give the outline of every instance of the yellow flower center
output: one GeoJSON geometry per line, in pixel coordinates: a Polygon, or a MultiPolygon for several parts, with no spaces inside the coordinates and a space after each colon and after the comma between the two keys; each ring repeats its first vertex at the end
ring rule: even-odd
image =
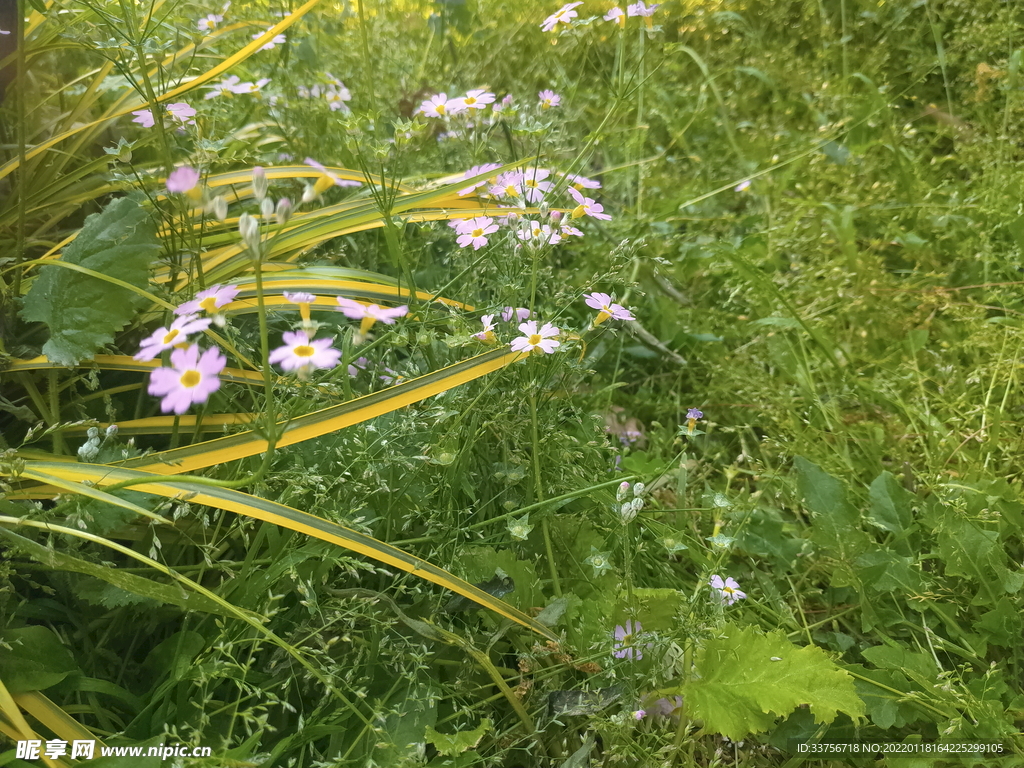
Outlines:
{"type": "Polygon", "coordinates": [[[519,195],[518,189],[513,185],[508,185],[505,189],[505,194],[512,197],[518,197],[519,195]]]}
{"type": "Polygon", "coordinates": [[[162,344],[170,344],[179,334],[179,329],[172,329],[163,337],[162,344]]]}
{"type": "Polygon", "coordinates": [[[467,96],[464,98],[464,102],[467,106],[475,104],[477,101],[476,97],[467,96]]]}
{"type": "Polygon", "coordinates": [[[296,356],[303,357],[310,357],[315,354],[315,349],[308,345],[299,345],[294,348],[293,351],[296,356]]]}
{"type": "Polygon", "coordinates": [[[543,337],[539,334],[532,334],[528,339],[528,343],[532,346],[536,346],[539,345],[543,337]]]}
{"type": "Polygon", "coordinates": [[[722,589],[723,593],[731,595],[735,592],[734,588],[733,588],[729,586],[724,586],[722,589]]]}
{"type": "Polygon", "coordinates": [[[214,313],[217,309],[217,301],[215,296],[211,296],[201,300],[199,303],[201,309],[209,313],[214,313]]]}
{"type": "Polygon", "coordinates": [[[443,104],[437,104],[435,107],[435,111],[440,115],[444,115],[446,110],[445,109],[445,105],[443,104]]]}
{"type": "Polygon", "coordinates": [[[483,228],[479,228],[477,229],[472,230],[471,235],[474,238],[482,237],[483,235],[483,228]]]}
{"type": "Polygon", "coordinates": [[[199,371],[192,369],[185,372],[180,378],[181,385],[186,388],[192,388],[196,386],[200,383],[202,377],[199,371]]]}
{"type": "Polygon", "coordinates": [[[537,181],[533,179],[527,179],[525,182],[525,186],[533,188],[537,188],[537,181]]]}
{"type": "Polygon", "coordinates": [[[320,194],[334,185],[334,180],[326,175],[321,175],[315,183],[313,189],[315,194],[320,194]]]}
{"type": "Polygon", "coordinates": [[[580,218],[586,214],[586,210],[585,206],[581,204],[574,209],[571,214],[571,218],[574,219],[580,218]]]}

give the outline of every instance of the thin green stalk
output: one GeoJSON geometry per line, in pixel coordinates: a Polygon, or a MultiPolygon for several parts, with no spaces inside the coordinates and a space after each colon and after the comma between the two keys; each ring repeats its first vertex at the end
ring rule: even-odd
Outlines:
{"type": "MultiPolygon", "coordinates": [[[[27,180],[26,157],[26,109],[25,94],[26,72],[25,33],[26,0],[20,0],[18,6],[17,37],[16,110],[17,116],[18,186],[15,258],[21,261],[25,261],[26,235],[26,208],[27,180]]],[[[20,269],[15,271],[11,297],[16,300],[20,294],[22,274],[20,269]]],[[[13,309],[17,301],[10,301],[9,306],[13,309]]]]}
{"type": "MultiPolygon", "coordinates": [[[[539,502],[543,502],[543,489],[540,465],[540,447],[536,401],[536,396],[532,391],[530,395],[531,417],[532,447],[534,474],[535,495],[539,502]]],[[[555,595],[560,597],[562,593],[557,571],[548,518],[544,517],[541,522],[550,577],[555,595]]]]}

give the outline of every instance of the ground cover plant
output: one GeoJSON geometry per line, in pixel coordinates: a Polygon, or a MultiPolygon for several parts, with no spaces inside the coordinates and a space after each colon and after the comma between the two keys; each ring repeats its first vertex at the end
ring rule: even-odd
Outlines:
{"type": "Polygon", "coordinates": [[[0,9],[0,765],[539,767],[885,765],[1024,765],[1024,509],[1020,497],[1022,306],[1022,9],[996,0],[672,0],[662,3],[406,0],[196,3],[161,0],[23,0],[0,9]],[[904,744],[839,755],[801,751],[798,744],[904,744]],[[108,750],[142,746],[174,750],[131,758],[108,750]]]}

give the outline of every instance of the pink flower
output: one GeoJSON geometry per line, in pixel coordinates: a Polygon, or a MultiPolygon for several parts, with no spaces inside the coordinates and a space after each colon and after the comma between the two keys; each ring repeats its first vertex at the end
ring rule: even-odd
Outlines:
{"type": "Polygon", "coordinates": [[[626,15],[620,7],[614,7],[604,15],[603,19],[607,21],[616,21],[620,26],[624,26],[626,21],[626,15]]]}
{"type": "Polygon", "coordinates": [[[173,311],[178,315],[187,315],[204,311],[210,314],[215,314],[222,307],[232,302],[239,292],[239,287],[216,285],[197,294],[194,300],[183,303],[173,311]]]}
{"type": "Polygon", "coordinates": [[[513,317],[520,322],[524,321],[530,318],[531,314],[530,310],[526,308],[521,308],[505,307],[503,310],[501,315],[504,322],[510,322],[513,317]]]}
{"type": "Polygon", "coordinates": [[[741,182],[733,188],[735,192],[743,192],[750,188],[752,182],[748,179],[741,182]]]}
{"type": "MultiPolygon", "coordinates": [[[[278,34],[273,38],[262,46],[260,47],[259,51],[270,50],[276,47],[276,45],[282,45],[286,43],[286,38],[284,34],[278,34]]],[[[253,40],[257,39],[262,36],[266,32],[257,32],[252,35],[253,40]]]]}
{"type": "Polygon", "coordinates": [[[654,4],[648,7],[642,0],[627,6],[627,15],[630,17],[651,17],[660,4],[654,4]]]}
{"type": "Polygon", "coordinates": [[[352,378],[357,377],[359,372],[366,369],[369,363],[368,359],[365,357],[360,357],[347,366],[348,375],[352,378]]]}
{"type": "Polygon", "coordinates": [[[138,110],[131,112],[135,116],[132,122],[138,123],[145,128],[149,128],[153,127],[155,123],[152,112],[149,108],[138,110]]]}
{"type": "Polygon", "coordinates": [[[460,99],[455,99],[449,100],[445,93],[439,93],[424,101],[417,112],[429,117],[443,117],[450,114],[456,114],[466,109],[465,103],[460,99]]]}
{"type": "Polygon", "coordinates": [[[550,90],[544,90],[538,93],[541,109],[547,109],[553,107],[560,106],[561,96],[550,90]]]}
{"type": "Polygon", "coordinates": [[[576,227],[572,226],[567,223],[563,222],[559,231],[564,236],[572,236],[583,237],[584,233],[576,227]]]}
{"type": "Polygon", "coordinates": [[[166,181],[166,185],[168,192],[175,193],[188,193],[194,189],[198,183],[200,176],[200,172],[196,169],[189,166],[180,166],[171,172],[168,176],[166,181]]]}
{"type": "Polygon", "coordinates": [[[463,104],[466,109],[474,109],[481,110],[485,108],[487,104],[490,104],[495,101],[495,94],[486,91],[482,89],[478,89],[468,91],[467,95],[461,99],[463,104]]]}
{"type": "Polygon", "coordinates": [[[236,75],[231,75],[216,84],[205,86],[208,90],[204,97],[205,101],[220,96],[230,96],[239,92],[237,89],[239,85],[240,78],[236,75]]]}
{"type": "Polygon", "coordinates": [[[712,576],[709,582],[710,586],[719,593],[718,598],[727,605],[732,605],[738,600],[746,598],[747,594],[739,590],[739,585],[733,578],[729,577],[724,580],[717,574],[712,576]]]}
{"type": "Polygon", "coordinates": [[[494,233],[499,229],[498,225],[493,223],[493,219],[485,216],[464,220],[457,230],[460,234],[456,241],[460,247],[467,247],[471,244],[476,251],[488,243],[487,235],[494,233]]]}
{"type": "Polygon", "coordinates": [[[640,647],[634,647],[634,635],[638,634],[642,631],[642,627],[639,621],[627,620],[625,627],[618,625],[614,629],[615,649],[612,654],[617,658],[642,659],[643,655],[640,647]]]}
{"type": "MultiPolygon", "coordinates": [[[[465,172],[463,178],[468,179],[490,171],[495,170],[501,166],[495,163],[485,163],[485,164],[474,166],[465,172]]],[[[471,186],[458,190],[458,196],[465,196],[470,194],[476,189],[486,184],[492,180],[486,178],[482,181],[477,182],[471,186]]]]}
{"type": "Polygon", "coordinates": [[[544,181],[550,174],[549,170],[541,169],[530,169],[522,173],[522,187],[526,198],[529,202],[538,203],[543,199],[543,194],[553,188],[552,182],[544,181]]]}
{"type": "Polygon", "coordinates": [[[198,20],[197,25],[199,32],[209,32],[216,28],[217,24],[223,21],[223,16],[218,14],[210,14],[198,20]]]}
{"type": "Polygon", "coordinates": [[[502,98],[501,103],[496,103],[492,105],[492,112],[499,113],[510,108],[512,105],[514,100],[513,95],[509,94],[502,98]]]}
{"type": "Polygon", "coordinates": [[[141,361],[149,361],[154,359],[162,352],[186,341],[190,334],[207,329],[211,322],[208,318],[201,319],[194,315],[185,315],[175,319],[169,327],[162,327],[153,332],[150,337],[143,339],[140,345],[140,350],[133,359],[141,361]]]}
{"type": "Polygon", "coordinates": [[[520,324],[517,329],[525,335],[513,340],[510,346],[513,351],[537,353],[538,349],[541,353],[550,354],[561,344],[553,338],[559,335],[559,329],[548,322],[538,330],[536,321],[528,321],[520,324]]]}
{"type": "Polygon", "coordinates": [[[337,296],[336,300],[339,306],[339,310],[348,318],[361,320],[359,336],[363,338],[377,320],[387,324],[394,324],[397,318],[406,315],[409,307],[405,305],[393,308],[383,308],[375,304],[366,305],[353,300],[337,296]]]}
{"type": "Polygon", "coordinates": [[[489,344],[495,343],[494,326],[493,322],[495,314],[481,316],[481,322],[483,326],[483,330],[477,333],[472,335],[472,337],[489,344]]]}
{"type": "Polygon", "coordinates": [[[166,110],[171,117],[182,125],[187,124],[196,124],[192,118],[197,114],[195,109],[185,102],[178,102],[167,105],[166,110]]]}
{"type": "Polygon", "coordinates": [[[226,365],[226,357],[216,348],[208,349],[200,355],[199,345],[192,345],[184,349],[175,349],[171,354],[171,368],[163,367],[153,370],[148,390],[149,394],[162,397],[161,406],[162,413],[173,412],[178,415],[182,414],[194,403],[203,403],[220,385],[219,374],[226,365]]]}
{"type": "Polygon", "coordinates": [[[599,313],[593,323],[595,327],[609,318],[620,320],[634,320],[635,318],[629,310],[618,304],[613,303],[610,294],[595,292],[583,296],[588,307],[598,310],[599,313]]]}
{"type": "Polygon", "coordinates": [[[549,244],[557,244],[562,238],[560,234],[552,229],[549,225],[542,225],[537,221],[529,219],[523,219],[516,232],[518,238],[524,241],[529,241],[538,244],[546,243],[549,244]]]}
{"type": "Polygon", "coordinates": [[[566,175],[566,179],[570,185],[574,186],[576,189],[581,190],[585,188],[592,189],[601,188],[601,183],[580,175],[566,175]]]}
{"type": "Polygon", "coordinates": [[[287,291],[282,294],[288,302],[300,305],[305,304],[310,304],[316,301],[316,296],[312,294],[303,292],[287,292],[287,291]]]}
{"type": "Polygon", "coordinates": [[[523,188],[524,174],[520,171],[509,171],[498,176],[496,183],[490,190],[490,194],[496,197],[503,197],[517,199],[523,196],[523,188]]]}
{"type": "Polygon", "coordinates": [[[342,179],[318,162],[308,157],[303,162],[319,171],[322,175],[314,185],[313,189],[316,194],[319,194],[332,186],[345,187],[356,187],[360,186],[360,182],[342,179]]]}
{"type": "Polygon", "coordinates": [[[326,90],[324,96],[329,106],[332,111],[344,110],[348,110],[347,102],[351,100],[351,93],[343,84],[336,86],[329,86],[326,90]]]}
{"type": "Polygon", "coordinates": [[[584,196],[574,188],[569,188],[569,193],[578,204],[571,214],[571,218],[574,219],[584,216],[588,216],[599,219],[606,220],[611,220],[611,216],[603,213],[603,206],[592,199],[584,196]]]}
{"type": "Polygon", "coordinates": [[[544,32],[551,32],[560,23],[568,25],[572,19],[578,16],[577,12],[573,9],[583,4],[581,0],[580,2],[566,3],[563,7],[545,19],[540,26],[544,32]]]}
{"type": "Polygon", "coordinates": [[[284,344],[270,353],[268,360],[273,364],[280,364],[285,371],[295,371],[333,368],[338,364],[341,352],[332,347],[333,338],[311,340],[304,331],[286,331],[283,335],[284,344]]]}
{"type": "Polygon", "coordinates": [[[234,86],[233,93],[237,94],[254,93],[258,93],[264,85],[269,84],[270,80],[269,78],[262,78],[255,83],[251,82],[242,82],[234,86]]]}

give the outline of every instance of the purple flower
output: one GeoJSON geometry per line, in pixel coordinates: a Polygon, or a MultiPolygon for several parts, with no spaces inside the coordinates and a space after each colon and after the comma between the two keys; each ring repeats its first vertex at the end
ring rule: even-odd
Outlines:
{"type": "Polygon", "coordinates": [[[717,574],[711,577],[709,584],[713,589],[718,591],[720,600],[731,606],[738,600],[746,598],[747,594],[739,590],[739,585],[733,578],[729,577],[724,580],[717,574]]]}
{"type": "Polygon", "coordinates": [[[183,414],[194,403],[203,403],[220,385],[219,374],[226,365],[226,357],[216,348],[211,348],[200,354],[199,345],[192,345],[184,349],[175,349],[171,354],[171,368],[163,367],[153,370],[148,390],[149,394],[162,397],[161,406],[162,413],[173,412],[178,415],[183,414]]]}
{"type": "Polygon", "coordinates": [[[527,321],[518,326],[519,331],[525,335],[512,340],[510,347],[513,351],[552,354],[560,344],[554,337],[559,336],[559,329],[547,322],[538,330],[536,321],[527,321]]]}
{"type": "Polygon", "coordinates": [[[619,304],[613,303],[610,295],[605,293],[593,292],[594,293],[584,295],[585,303],[592,308],[598,310],[598,314],[593,323],[594,328],[609,318],[619,320],[634,320],[635,318],[629,310],[619,304]]]}
{"type": "Polygon", "coordinates": [[[575,219],[584,216],[589,216],[598,219],[607,220],[611,220],[611,216],[607,214],[603,213],[603,206],[592,199],[583,195],[572,186],[567,190],[577,203],[577,207],[571,212],[571,218],[575,219]]]}
{"type": "Polygon", "coordinates": [[[694,408],[690,408],[687,412],[686,417],[689,420],[698,420],[704,417],[703,412],[698,409],[694,408]]]}
{"type": "Polygon", "coordinates": [[[167,190],[172,193],[188,193],[196,187],[200,178],[200,172],[196,169],[189,166],[180,166],[172,171],[168,176],[166,182],[167,190]]]}
{"type": "Polygon", "coordinates": [[[409,307],[405,305],[393,308],[383,308],[375,304],[364,304],[347,298],[337,297],[336,300],[342,313],[347,317],[361,320],[359,336],[364,337],[374,324],[378,320],[386,324],[394,324],[397,318],[406,315],[409,307]]]}
{"type": "Polygon", "coordinates": [[[621,624],[616,626],[613,635],[616,642],[615,643],[613,654],[616,658],[642,659],[643,655],[640,648],[634,646],[634,636],[642,631],[642,627],[639,621],[627,620],[624,628],[621,624]]]}
{"type": "Polygon", "coordinates": [[[175,319],[169,327],[163,327],[158,329],[140,343],[140,350],[133,359],[141,361],[149,361],[155,359],[163,351],[178,345],[186,341],[189,335],[199,331],[206,330],[212,321],[208,318],[199,318],[195,315],[185,315],[175,319]]]}
{"type": "Polygon", "coordinates": [[[195,299],[184,303],[173,311],[178,315],[186,315],[204,311],[210,314],[214,314],[222,307],[234,301],[240,289],[234,286],[226,286],[216,285],[197,294],[195,299]]]}
{"type": "Polygon", "coordinates": [[[521,322],[530,318],[531,314],[530,310],[522,307],[518,308],[509,307],[505,307],[501,314],[502,320],[505,322],[510,322],[514,316],[516,320],[521,322]]]}
{"type": "Polygon", "coordinates": [[[542,109],[550,109],[548,108],[559,106],[561,102],[561,96],[548,89],[539,92],[538,96],[541,108],[542,109]]]}
{"type": "Polygon", "coordinates": [[[309,338],[304,331],[288,331],[283,334],[284,345],[272,351],[269,356],[269,362],[273,364],[280,364],[285,371],[290,371],[334,368],[338,363],[341,353],[332,347],[333,338],[318,339],[314,340],[309,338]]]}

